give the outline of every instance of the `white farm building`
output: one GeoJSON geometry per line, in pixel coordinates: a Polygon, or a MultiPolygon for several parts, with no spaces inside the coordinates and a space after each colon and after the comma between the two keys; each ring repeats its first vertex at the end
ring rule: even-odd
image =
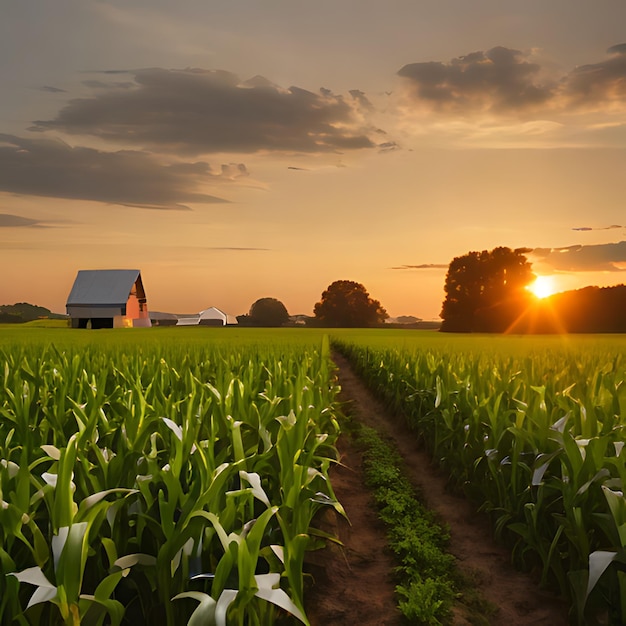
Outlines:
{"type": "Polygon", "coordinates": [[[210,307],[193,316],[179,317],[177,324],[179,326],[201,325],[212,326],[223,326],[237,324],[236,318],[227,314],[216,307],[210,307]]]}

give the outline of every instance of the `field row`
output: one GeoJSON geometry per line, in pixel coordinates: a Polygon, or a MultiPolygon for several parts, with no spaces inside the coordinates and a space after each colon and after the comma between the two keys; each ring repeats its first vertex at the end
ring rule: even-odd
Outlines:
{"type": "Polygon", "coordinates": [[[336,339],[336,346],[348,356],[367,384],[395,410],[406,415],[417,436],[422,438],[436,460],[449,471],[451,481],[490,514],[497,537],[510,543],[516,563],[526,569],[540,571],[542,583],[556,588],[571,599],[573,623],[626,623],[626,451],[626,346],[623,339],[590,341],[582,338],[567,343],[542,340],[522,343],[513,339],[460,338],[452,348],[442,340],[399,344],[356,334],[336,339]]]}

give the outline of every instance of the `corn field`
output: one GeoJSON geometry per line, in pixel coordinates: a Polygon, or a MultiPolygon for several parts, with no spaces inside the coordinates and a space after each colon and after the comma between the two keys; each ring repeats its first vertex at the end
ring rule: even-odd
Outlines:
{"type": "Polygon", "coordinates": [[[507,338],[463,337],[420,341],[420,334],[396,336],[396,348],[389,334],[367,335],[358,332],[335,337],[335,346],[348,356],[360,375],[391,408],[405,415],[417,437],[421,437],[436,461],[448,471],[454,487],[461,489],[490,515],[497,538],[510,544],[516,565],[539,574],[540,583],[559,591],[571,600],[571,621],[575,624],[626,624],[626,450],[626,341],[620,337],[559,339],[555,338],[507,338]]]}
{"type": "MultiPolygon", "coordinates": [[[[33,330],[0,334],[0,624],[266,625],[308,622],[304,607],[306,553],[333,539],[317,528],[316,515],[329,509],[345,515],[327,476],[337,457],[335,443],[339,434],[337,392],[327,339],[319,332],[179,330],[77,332],[33,330]]],[[[626,451],[626,341],[618,337],[571,339],[541,338],[446,337],[433,332],[337,331],[332,339],[374,391],[405,418],[436,459],[449,472],[453,486],[464,491],[490,516],[496,537],[510,545],[517,566],[537,573],[540,583],[570,598],[572,624],[626,624],[626,451]]]]}
{"type": "Polygon", "coordinates": [[[3,337],[0,348],[0,624],[166,624],[239,624],[308,623],[303,604],[303,565],[306,552],[324,543],[326,536],[315,528],[315,513],[330,507],[343,514],[328,479],[328,469],[336,460],[335,442],[339,432],[335,411],[335,392],[327,341],[308,339],[304,344],[236,339],[236,333],[216,343],[217,333],[174,334],[164,331],[110,331],[73,335],[61,330],[38,338],[25,334],[10,341],[3,337]]]}

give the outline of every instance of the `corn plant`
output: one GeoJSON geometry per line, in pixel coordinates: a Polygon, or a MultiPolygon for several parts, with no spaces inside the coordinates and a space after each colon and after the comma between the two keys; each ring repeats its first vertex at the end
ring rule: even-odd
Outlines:
{"type": "Polygon", "coordinates": [[[423,439],[437,461],[449,471],[452,485],[465,491],[492,518],[496,536],[511,543],[514,559],[522,568],[540,568],[542,585],[550,585],[571,598],[573,623],[589,624],[607,611],[615,624],[624,622],[624,512],[626,417],[626,347],[622,341],[612,345],[553,341],[545,351],[517,337],[498,349],[484,339],[458,339],[467,349],[436,346],[397,349],[338,337],[335,345],[346,354],[374,391],[398,412],[402,412],[417,435],[423,439]]]}
{"type": "Polygon", "coordinates": [[[17,344],[0,352],[0,624],[127,624],[137,620],[161,623],[270,624],[287,613],[297,622],[308,623],[303,606],[304,552],[317,547],[324,534],[314,528],[317,511],[330,506],[343,515],[328,479],[328,470],[337,458],[334,444],[339,431],[335,416],[335,387],[327,346],[242,345],[237,349],[186,342],[133,345],[103,333],[102,345],[74,346],[17,344]]]}

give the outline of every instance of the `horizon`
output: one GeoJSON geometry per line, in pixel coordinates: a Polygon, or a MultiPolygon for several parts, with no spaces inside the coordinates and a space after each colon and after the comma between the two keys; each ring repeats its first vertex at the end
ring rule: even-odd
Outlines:
{"type": "Polygon", "coordinates": [[[173,5],[163,0],[63,0],[51,5],[30,0],[6,7],[0,27],[4,63],[0,63],[3,97],[0,103],[0,264],[7,269],[0,283],[0,301],[33,303],[61,313],[79,269],[140,268],[151,311],[192,311],[214,306],[234,316],[246,313],[260,297],[278,298],[293,315],[310,315],[325,288],[336,280],[359,281],[393,318],[405,315],[439,321],[447,267],[454,257],[499,246],[525,249],[545,293],[626,283],[626,233],[624,169],[626,160],[626,4],[591,5],[585,0],[556,0],[548,5],[496,0],[438,3],[395,0],[391,5],[350,0],[299,6],[285,0],[212,5],[188,0],[173,5]]]}
{"type": "MultiPolygon", "coordinates": [[[[556,311],[552,302],[556,302],[569,295],[581,295],[589,290],[605,291],[617,288],[626,289],[626,283],[620,283],[606,287],[595,285],[587,285],[570,290],[558,291],[553,289],[554,282],[552,276],[539,276],[524,288],[535,299],[526,304],[531,307],[521,312],[515,323],[519,322],[530,311],[550,310],[553,321],[558,320],[559,314],[555,315],[556,311]],[[544,309],[547,304],[548,309],[544,309]]],[[[148,310],[150,314],[173,315],[178,318],[193,318],[200,315],[209,308],[215,308],[232,318],[249,315],[249,311],[239,314],[232,314],[212,305],[194,312],[189,312],[169,310],[157,310],[150,307],[148,302],[148,310]]],[[[436,318],[427,319],[409,315],[388,316],[383,323],[402,324],[411,324],[420,323],[431,324],[436,323],[441,324],[443,320],[441,315],[436,318]],[[398,321],[403,318],[412,318],[411,321],[398,321]]],[[[10,304],[6,303],[0,304],[0,308],[7,308],[18,307],[22,305],[37,307],[43,306],[33,302],[16,302],[10,304]]],[[[311,314],[303,313],[293,313],[288,311],[289,319],[302,318],[316,318],[315,311],[311,314]]],[[[56,311],[43,307],[48,310],[51,315],[71,316],[66,312],[56,311]]],[[[566,333],[570,331],[554,330],[548,332],[566,333]]],[[[579,300],[576,305],[579,306],[583,300],[579,300]]],[[[532,334],[536,331],[523,331],[532,334]]]]}

